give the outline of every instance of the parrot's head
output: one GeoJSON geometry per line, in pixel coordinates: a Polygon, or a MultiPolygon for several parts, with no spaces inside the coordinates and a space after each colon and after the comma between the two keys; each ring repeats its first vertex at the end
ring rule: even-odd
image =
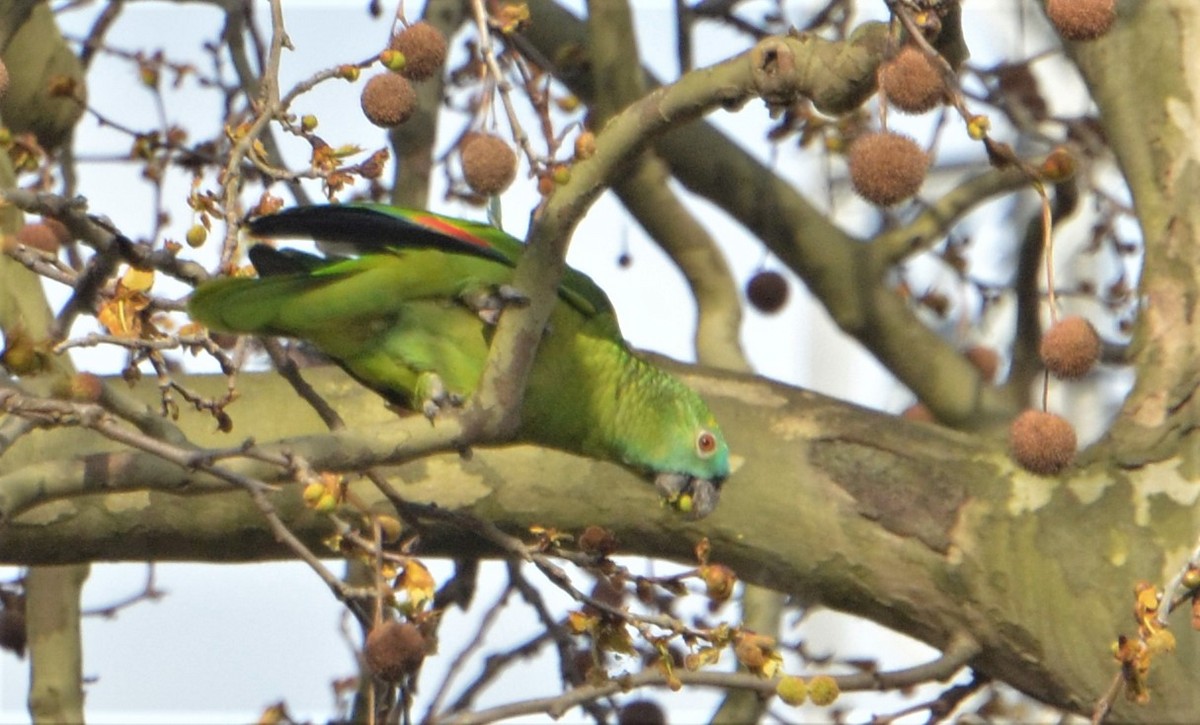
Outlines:
{"type": "Polygon", "coordinates": [[[711,515],[719,500],[720,488],[730,471],[729,449],[725,439],[714,418],[701,403],[703,414],[686,414],[687,424],[663,429],[680,431],[671,440],[666,455],[656,460],[652,468],[656,489],[670,505],[698,519],[711,515]]]}

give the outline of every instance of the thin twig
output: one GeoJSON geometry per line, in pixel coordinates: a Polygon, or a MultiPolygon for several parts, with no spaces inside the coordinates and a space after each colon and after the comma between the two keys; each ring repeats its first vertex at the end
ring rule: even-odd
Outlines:
{"type": "MultiPolygon", "coordinates": [[[[615,678],[603,683],[585,685],[557,696],[530,699],[472,713],[448,713],[435,718],[436,722],[455,725],[467,725],[543,713],[553,718],[560,717],[573,708],[600,698],[645,687],[667,687],[670,682],[667,673],[655,669],[649,669],[615,678]]],[[[954,638],[945,653],[931,662],[904,669],[881,673],[865,672],[833,676],[841,692],[895,689],[943,679],[951,676],[982,651],[978,643],[965,634],[954,638]]],[[[750,690],[769,696],[775,693],[776,681],[744,672],[691,671],[676,669],[672,675],[685,686],[694,686],[750,690]]]]}
{"type": "MultiPolygon", "coordinates": [[[[503,612],[514,589],[511,580],[491,606],[486,609],[483,619],[479,623],[471,640],[456,656],[444,675],[437,691],[431,700],[423,720],[428,720],[432,714],[439,711],[454,681],[467,664],[469,659],[482,648],[490,631],[503,612]]],[[[472,684],[473,688],[483,676],[483,672],[472,684]]],[[[489,672],[490,666],[485,662],[484,673],[489,672]]],[[[539,638],[545,636],[540,634],[539,638]]]]}
{"type": "Polygon", "coordinates": [[[487,13],[483,0],[470,0],[479,36],[479,49],[485,64],[494,81],[500,96],[513,137],[526,155],[531,168],[537,168],[538,157],[532,146],[528,135],[524,130],[511,97],[512,87],[499,65],[493,47],[487,13]]]}

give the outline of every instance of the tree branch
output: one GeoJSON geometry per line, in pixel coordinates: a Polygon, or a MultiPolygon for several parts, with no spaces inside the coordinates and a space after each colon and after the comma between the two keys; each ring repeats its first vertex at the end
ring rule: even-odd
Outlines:
{"type": "MultiPolygon", "coordinates": [[[[901,298],[879,284],[887,267],[870,259],[870,248],[846,234],[794,189],[708,123],[695,123],[673,129],[654,140],[654,148],[678,179],[693,192],[712,201],[761,239],[781,261],[802,278],[841,329],[867,347],[891,372],[923,400],[934,401],[939,421],[969,429],[1009,419],[1014,411],[1011,399],[984,383],[975,368],[952,346],[925,327],[901,298]],[[939,376],[928,375],[930,369],[939,369],[939,376]]],[[[585,25],[551,0],[529,0],[530,11],[540,20],[525,31],[525,40],[547,58],[576,57],[559,49],[585,46],[585,25]]],[[[845,45],[862,53],[863,87],[847,82],[856,93],[818,92],[811,94],[819,107],[835,113],[855,107],[874,89],[874,63],[881,61],[887,30],[876,36],[874,26],[866,25],[845,45]]],[[[588,74],[573,66],[556,68],[556,75],[582,98],[591,99],[596,91],[588,74]]],[[[810,36],[800,36],[816,43],[827,42],[810,36]]],[[[837,76],[822,64],[822,74],[837,76]]]]}
{"type": "MultiPolygon", "coordinates": [[[[560,717],[572,708],[600,698],[643,687],[666,687],[670,683],[667,674],[657,670],[649,669],[640,672],[611,679],[601,684],[585,685],[557,696],[527,700],[480,711],[436,718],[437,722],[453,725],[473,725],[543,712],[554,718],[560,717]]],[[[841,692],[896,689],[948,678],[981,652],[979,646],[966,635],[956,638],[944,654],[929,663],[891,672],[838,675],[834,677],[841,692]]],[[[674,675],[686,686],[714,687],[726,690],[749,690],[768,698],[775,693],[776,681],[747,673],[726,673],[701,670],[693,672],[676,669],[674,675]]]]}
{"type": "MultiPolygon", "coordinates": [[[[413,502],[436,502],[440,510],[470,512],[511,535],[550,521],[561,531],[580,531],[592,524],[610,529],[629,553],[694,562],[694,541],[708,535],[714,552],[744,580],[875,620],[939,647],[947,647],[957,631],[970,631],[984,651],[974,663],[980,672],[1056,705],[1086,712],[1113,671],[1108,639],[1129,626],[1126,601],[1135,572],[1157,571],[1164,554],[1161,527],[1185,526],[1192,516],[1190,504],[1158,495],[1129,501],[1143,480],[1156,480],[1159,491],[1172,474],[1162,467],[1116,471],[1100,461],[1058,479],[1032,477],[1016,469],[1000,447],[945,429],[905,423],[808,393],[746,377],[667,365],[703,394],[728,429],[731,447],[739,456],[719,510],[699,523],[657,506],[653,487],[615,466],[528,446],[476,449],[469,461],[449,452],[385,470],[398,493],[413,502]],[[1119,566],[1108,562],[1112,531],[1123,531],[1121,550],[1129,553],[1119,566]],[[1063,527],[1087,500],[1089,527],[1063,527]],[[1136,520],[1153,505],[1154,527],[1136,520]]],[[[165,484],[202,480],[200,475],[144,457],[137,474],[147,492],[65,498],[35,506],[0,528],[0,555],[5,563],[57,563],[93,559],[178,559],[253,560],[295,556],[276,542],[257,509],[241,493],[183,496],[162,493],[165,484]]],[[[303,456],[315,470],[353,470],[412,452],[422,429],[435,439],[424,419],[399,421],[374,396],[331,368],[306,371],[312,385],[347,417],[348,431],[327,434],[316,415],[255,416],[264,452],[303,456]]],[[[103,443],[76,430],[50,430],[23,437],[0,459],[0,493],[22,477],[35,481],[63,449],[80,451],[92,465],[73,462],[77,491],[109,465],[103,443]]],[[[1158,718],[1190,712],[1200,698],[1187,679],[1200,661],[1194,638],[1179,638],[1179,650],[1154,671],[1158,718]]],[[[422,555],[467,557],[502,554],[494,544],[450,521],[430,520],[421,537],[422,555]]],[[[310,548],[319,549],[330,524],[303,505],[298,485],[268,495],[279,516],[310,548]]],[[[294,393],[277,375],[248,375],[256,406],[266,411],[294,393]]],[[[191,441],[213,450],[228,443],[197,415],[179,421],[191,441]]],[[[280,475],[265,462],[230,459],[221,464],[244,475],[280,475]]],[[[388,504],[369,482],[357,481],[350,491],[368,509],[388,504]]],[[[225,384],[221,379],[184,379],[202,393],[225,384]]]]}
{"type": "Polygon", "coordinates": [[[557,188],[531,229],[528,245],[514,274],[513,285],[531,298],[528,307],[506,311],[498,325],[480,384],[466,410],[467,428],[480,434],[483,440],[505,440],[518,428],[521,393],[546,321],[557,299],[556,292],[565,264],[564,259],[571,232],[594,199],[609,185],[617,172],[656,135],[687,122],[717,107],[735,108],[756,95],[771,105],[786,106],[799,96],[810,96],[826,107],[854,106],[873,89],[874,67],[869,61],[875,36],[867,29],[856,43],[842,45],[816,39],[766,38],[749,51],[714,66],[689,73],[673,84],[654,90],[613,118],[597,138],[597,154],[574,165],[569,182],[557,188]],[[824,70],[834,60],[845,75],[830,74],[824,70]]]}
{"type": "MultiPolygon", "coordinates": [[[[703,364],[747,372],[751,369],[741,349],[741,302],[730,270],[716,242],[696,220],[669,186],[670,174],[665,164],[649,150],[631,161],[629,170],[616,179],[612,187],[627,210],[670,257],[684,275],[697,305],[697,325],[695,339],[697,358],[703,364]]],[[[593,105],[591,126],[600,128],[622,108],[634,102],[645,93],[641,67],[629,60],[640,57],[628,4],[624,1],[589,2],[588,25],[592,75],[596,86],[604,88],[593,105]]]]}

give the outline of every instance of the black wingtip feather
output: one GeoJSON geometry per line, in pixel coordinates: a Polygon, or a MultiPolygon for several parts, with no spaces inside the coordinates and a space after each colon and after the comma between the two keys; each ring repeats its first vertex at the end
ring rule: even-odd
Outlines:
{"type": "Polygon", "coordinates": [[[258,274],[262,277],[301,272],[305,271],[298,263],[284,255],[278,250],[263,244],[259,244],[250,248],[248,254],[251,262],[258,274]]]}
{"type": "Polygon", "coordinates": [[[484,256],[511,266],[511,261],[493,250],[464,242],[437,230],[428,228],[401,216],[362,206],[332,204],[297,207],[251,220],[247,226],[254,236],[272,238],[310,238],[323,245],[333,245],[338,249],[349,247],[359,253],[377,252],[386,247],[429,247],[484,256]]]}
{"type": "Polygon", "coordinates": [[[291,208],[275,214],[259,217],[250,221],[248,227],[252,234],[261,237],[298,238],[308,237],[317,241],[354,244],[386,244],[397,235],[398,230],[412,225],[402,220],[362,207],[335,205],[316,205],[291,208]]]}

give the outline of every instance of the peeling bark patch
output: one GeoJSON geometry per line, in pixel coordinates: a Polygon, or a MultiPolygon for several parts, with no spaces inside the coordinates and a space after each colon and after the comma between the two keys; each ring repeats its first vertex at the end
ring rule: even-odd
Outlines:
{"type": "Polygon", "coordinates": [[[437,501],[439,505],[448,508],[469,506],[493,494],[493,488],[502,482],[493,477],[489,486],[488,471],[474,460],[464,461],[454,453],[424,458],[420,467],[406,467],[398,478],[404,482],[403,495],[421,501],[437,501]]]}
{"type": "Polygon", "coordinates": [[[811,418],[791,415],[778,418],[772,421],[768,427],[771,433],[789,442],[799,440],[818,437],[822,431],[818,422],[811,418]]]}
{"type": "Polygon", "coordinates": [[[859,441],[823,439],[813,442],[811,455],[815,464],[854,499],[857,512],[863,517],[877,521],[887,530],[899,536],[915,538],[940,554],[948,554],[952,541],[950,533],[956,522],[959,511],[968,498],[964,482],[969,473],[964,467],[965,462],[945,462],[933,467],[926,461],[859,441]]]}
{"type": "Polygon", "coordinates": [[[678,377],[691,388],[706,397],[721,397],[760,407],[780,408],[788,404],[788,399],[776,392],[767,384],[700,375],[690,375],[686,373],[676,373],[678,377]]]}
{"type": "Polygon", "coordinates": [[[105,496],[103,502],[104,508],[111,513],[117,514],[129,511],[139,511],[149,508],[151,504],[150,492],[145,490],[139,490],[105,496]]]}
{"type": "Polygon", "coordinates": [[[1017,516],[1030,512],[1037,511],[1050,502],[1053,494],[1058,485],[1057,479],[1035,475],[1021,471],[1014,471],[1011,480],[1011,491],[1007,506],[1010,515],[1017,516]]]}
{"type": "Polygon", "coordinates": [[[1134,491],[1135,522],[1140,526],[1149,526],[1152,520],[1150,509],[1153,497],[1164,496],[1174,503],[1187,508],[1194,506],[1200,496],[1200,487],[1180,473],[1178,460],[1172,460],[1146,465],[1134,491]]]}
{"type": "Polygon", "coordinates": [[[1173,186],[1181,180],[1182,176],[1177,170],[1184,165],[1200,163],[1200,141],[1194,132],[1197,124],[1197,114],[1194,110],[1185,100],[1173,96],[1166,99],[1166,112],[1171,124],[1175,126],[1180,136],[1192,140],[1189,145],[1180,144],[1177,148],[1187,149],[1188,153],[1174,160],[1170,172],[1170,179],[1173,186]]]}
{"type": "Polygon", "coordinates": [[[1084,476],[1078,476],[1073,478],[1068,482],[1067,486],[1076,497],[1080,504],[1089,505],[1098,501],[1108,488],[1116,482],[1104,471],[1097,471],[1084,476]]]}
{"type": "Polygon", "coordinates": [[[18,526],[48,526],[71,519],[79,514],[79,509],[74,501],[64,499],[51,501],[33,508],[20,514],[13,523],[18,526]]]}

